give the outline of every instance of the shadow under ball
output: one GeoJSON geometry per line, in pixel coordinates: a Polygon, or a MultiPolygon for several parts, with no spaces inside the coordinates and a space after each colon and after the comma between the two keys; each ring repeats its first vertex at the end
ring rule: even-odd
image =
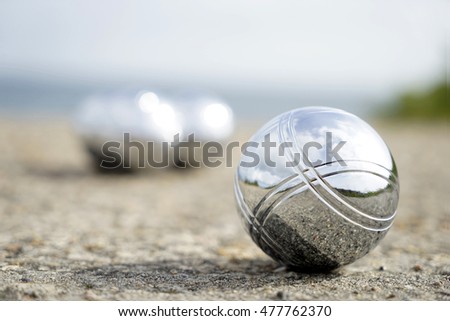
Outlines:
{"type": "Polygon", "coordinates": [[[373,128],[356,116],[341,110],[327,107],[304,107],[282,114],[268,122],[250,140],[254,146],[243,152],[235,178],[235,195],[244,226],[255,243],[272,258],[293,269],[312,271],[328,271],[353,262],[366,254],[377,245],[389,230],[395,217],[399,198],[399,183],[396,165],[387,146],[373,128]],[[263,147],[265,141],[271,144],[272,148],[263,147]]]}

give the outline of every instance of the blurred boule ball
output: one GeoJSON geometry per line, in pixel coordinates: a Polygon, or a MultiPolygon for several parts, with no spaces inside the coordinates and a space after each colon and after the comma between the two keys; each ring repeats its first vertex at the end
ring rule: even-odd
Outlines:
{"type": "MultiPolygon", "coordinates": [[[[192,137],[197,142],[203,143],[212,140],[221,142],[229,138],[234,128],[233,112],[225,102],[213,96],[205,94],[199,94],[194,97],[174,94],[170,95],[162,93],[156,90],[138,90],[132,91],[115,92],[87,97],[80,105],[74,117],[75,128],[97,168],[119,169],[140,167],[143,158],[148,160],[151,156],[155,163],[168,163],[177,166],[182,163],[186,166],[186,160],[193,156],[188,155],[186,149],[180,149],[179,156],[175,157],[171,143],[186,142],[192,137]],[[109,149],[119,156],[115,162],[105,151],[105,144],[110,142],[118,142],[121,146],[109,149]],[[129,141],[142,143],[145,152],[135,147],[128,148],[130,144],[125,143],[129,141]],[[168,144],[167,150],[161,146],[164,142],[168,144]]],[[[144,167],[152,166],[147,160],[144,167]]]]}

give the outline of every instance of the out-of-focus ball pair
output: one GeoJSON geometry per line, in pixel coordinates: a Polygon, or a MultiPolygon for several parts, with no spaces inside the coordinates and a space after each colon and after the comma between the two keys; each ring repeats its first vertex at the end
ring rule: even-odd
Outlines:
{"type": "Polygon", "coordinates": [[[115,169],[134,168],[143,165],[139,163],[145,155],[144,167],[148,167],[148,157],[161,160],[166,157],[167,164],[177,166],[181,163],[186,164],[186,153],[184,149],[176,160],[170,148],[166,153],[161,144],[166,143],[170,144],[177,140],[181,142],[189,141],[189,134],[198,142],[216,141],[223,142],[230,136],[234,128],[234,119],[232,110],[224,101],[214,96],[190,92],[168,95],[156,90],[143,90],[141,91],[120,92],[91,96],[82,103],[75,114],[74,120],[75,128],[81,137],[97,168],[115,169]],[[121,144],[109,146],[105,144],[113,142],[121,144]],[[144,149],[139,150],[136,143],[140,144],[144,149]],[[150,151],[148,143],[153,144],[150,151]]]}

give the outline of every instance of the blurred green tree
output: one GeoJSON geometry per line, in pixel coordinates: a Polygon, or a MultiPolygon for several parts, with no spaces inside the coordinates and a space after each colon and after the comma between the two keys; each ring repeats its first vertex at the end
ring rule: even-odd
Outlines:
{"type": "Polygon", "coordinates": [[[392,103],[388,105],[388,115],[397,118],[408,119],[441,120],[450,121],[450,85],[444,82],[445,83],[439,83],[428,90],[423,92],[407,92],[402,95],[392,103]]]}

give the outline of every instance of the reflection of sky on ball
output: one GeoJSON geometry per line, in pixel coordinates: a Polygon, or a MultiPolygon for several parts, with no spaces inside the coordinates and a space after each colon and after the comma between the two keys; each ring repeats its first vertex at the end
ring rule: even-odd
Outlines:
{"type": "Polygon", "coordinates": [[[184,115],[183,124],[184,132],[185,136],[194,133],[196,138],[203,141],[214,140],[221,140],[225,139],[231,135],[234,129],[234,122],[232,109],[227,104],[216,97],[205,95],[201,93],[193,93],[189,92],[176,96],[174,99],[174,103],[179,111],[184,115]]]}
{"type": "Polygon", "coordinates": [[[311,161],[318,160],[326,161],[326,132],[332,133],[332,150],[341,140],[346,142],[338,152],[342,159],[347,160],[355,160],[372,162],[388,168],[392,167],[392,162],[389,151],[381,138],[370,126],[354,115],[341,111],[323,109],[320,111],[314,110],[310,111],[306,110],[302,113],[302,117],[294,120],[294,130],[296,134],[295,138],[301,148],[308,142],[318,142],[324,147],[320,149],[314,148],[309,149],[309,158],[311,161]]]}
{"type": "Polygon", "coordinates": [[[223,139],[227,138],[233,131],[233,119],[231,109],[224,103],[217,99],[207,96],[194,100],[181,97],[169,97],[153,91],[141,91],[136,94],[121,95],[117,93],[89,98],[81,106],[76,116],[75,124],[80,133],[86,138],[93,137],[100,137],[106,140],[119,140],[124,133],[130,133],[132,138],[150,141],[165,141],[172,142],[175,135],[180,134],[180,140],[186,139],[188,135],[194,133],[196,138],[204,140],[223,139]]]}
{"type": "Polygon", "coordinates": [[[160,103],[159,98],[155,93],[151,92],[143,92],[142,94],[138,95],[138,104],[142,111],[150,113],[155,110],[154,109],[158,107],[159,103],[160,103]]]}
{"type": "Polygon", "coordinates": [[[229,111],[227,107],[222,104],[218,103],[214,103],[206,106],[203,110],[202,115],[202,119],[205,124],[210,127],[215,128],[220,128],[224,127],[229,123],[229,119],[231,116],[229,111]]]}
{"type": "MultiPolygon", "coordinates": [[[[372,164],[377,164],[385,168],[392,168],[392,159],[389,151],[382,139],[370,126],[355,116],[348,113],[333,109],[323,109],[315,108],[301,108],[297,113],[297,117],[293,117],[292,123],[295,136],[290,139],[299,149],[290,148],[293,153],[300,152],[307,143],[316,142],[322,145],[321,150],[313,147],[308,150],[308,157],[309,161],[321,160],[322,164],[326,162],[326,138],[327,132],[332,132],[332,142],[331,149],[335,148],[341,140],[347,142],[337,152],[344,161],[352,161],[368,162],[372,164]]],[[[286,163],[291,161],[288,157],[280,155],[279,147],[281,143],[278,134],[278,120],[281,116],[270,122],[254,135],[250,140],[260,143],[257,148],[249,148],[250,152],[257,154],[260,160],[259,166],[245,167],[239,166],[239,175],[249,182],[254,183],[263,188],[273,187],[289,176],[296,174],[296,170],[306,169],[305,163],[300,159],[300,167],[296,169],[287,167],[286,163]],[[265,163],[264,149],[261,144],[266,134],[270,134],[270,141],[278,144],[270,149],[270,160],[277,164],[274,168],[265,163]]],[[[337,189],[354,190],[362,192],[376,192],[386,187],[389,182],[377,176],[358,173],[343,173],[324,178],[330,185],[337,189]]],[[[252,156],[242,155],[241,162],[249,162],[253,160],[252,156]]],[[[337,171],[345,170],[347,166],[342,166],[334,162],[337,171]]],[[[296,185],[296,180],[286,184],[284,189],[296,185]]],[[[352,169],[363,169],[356,166],[352,163],[352,169]]],[[[337,161],[333,157],[332,161],[337,161]]]]}
{"type": "Polygon", "coordinates": [[[182,134],[182,128],[179,115],[175,111],[171,105],[158,97],[158,95],[153,92],[144,92],[139,94],[137,99],[140,110],[150,117],[144,117],[144,120],[149,119],[149,122],[145,122],[148,127],[155,127],[163,138],[164,141],[172,141],[175,134],[182,134]]]}

